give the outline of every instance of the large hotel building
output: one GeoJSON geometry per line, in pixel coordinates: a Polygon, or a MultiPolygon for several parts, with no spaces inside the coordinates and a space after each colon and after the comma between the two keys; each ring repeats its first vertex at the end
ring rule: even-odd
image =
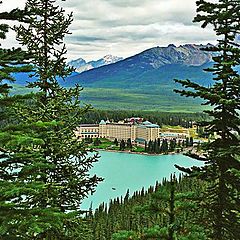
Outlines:
{"type": "Polygon", "coordinates": [[[125,141],[130,138],[133,142],[134,141],[141,143],[159,138],[160,130],[159,125],[146,121],[141,123],[132,123],[134,122],[126,123],[114,123],[107,121],[102,120],[99,124],[83,124],[78,127],[76,131],[76,134],[79,139],[92,138],[106,138],[112,140],[116,139],[119,140],[125,140],[125,141]]]}

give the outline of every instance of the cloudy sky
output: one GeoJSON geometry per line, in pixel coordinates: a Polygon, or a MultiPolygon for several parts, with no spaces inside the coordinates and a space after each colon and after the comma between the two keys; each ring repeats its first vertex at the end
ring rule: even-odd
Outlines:
{"type": "MultiPolygon", "coordinates": [[[[73,12],[74,16],[74,20],[70,28],[72,34],[66,37],[66,41],[68,52],[67,56],[69,60],[81,57],[87,60],[97,59],[109,54],[125,57],[133,55],[151,47],[160,46],[166,46],[171,43],[178,45],[188,43],[216,43],[216,38],[211,28],[201,29],[200,24],[192,22],[196,9],[195,0],[67,0],[63,2],[60,3],[67,12],[73,12]]],[[[3,0],[0,11],[9,10],[16,7],[23,7],[25,0],[3,0]]],[[[8,39],[2,46],[7,46],[15,44],[13,33],[10,33],[8,39]]]]}

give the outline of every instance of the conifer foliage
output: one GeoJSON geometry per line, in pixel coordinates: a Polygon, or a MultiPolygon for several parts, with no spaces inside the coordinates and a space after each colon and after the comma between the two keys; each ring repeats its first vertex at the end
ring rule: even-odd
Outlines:
{"type": "Polygon", "coordinates": [[[239,181],[240,177],[240,163],[239,159],[240,147],[240,120],[239,116],[240,104],[240,76],[236,69],[240,62],[240,47],[235,40],[240,31],[240,2],[235,0],[220,0],[216,3],[201,0],[197,2],[197,15],[194,20],[196,22],[202,22],[202,27],[209,25],[213,25],[217,36],[220,37],[216,46],[209,47],[203,50],[215,53],[213,58],[214,62],[213,67],[205,70],[213,73],[215,82],[212,87],[207,87],[201,86],[188,80],[175,80],[187,88],[191,88],[195,91],[179,90],[175,90],[182,95],[195,97],[199,97],[205,100],[205,104],[212,106],[212,110],[206,111],[212,118],[212,121],[206,123],[208,133],[217,136],[214,140],[209,143],[206,148],[207,154],[206,167],[189,171],[206,179],[210,182],[210,186],[205,194],[205,205],[208,212],[209,221],[207,225],[212,227],[211,238],[216,240],[231,239],[239,239],[240,233],[240,208],[239,202],[240,186],[239,181]]]}
{"type": "MultiPolygon", "coordinates": [[[[8,117],[5,111],[7,105],[11,104],[12,101],[8,98],[9,91],[12,87],[10,86],[9,82],[14,82],[14,78],[12,77],[11,73],[22,72],[27,72],[31,70],[31,66],[26,64],[27,63],[30,55],[18,48],[6,49],[2,48],[0,43],[0,125],[5,124],[5,122],[8,117]]],[[[25,10],[15,9],[9,12],[0,12],[0,20],[8,20],[22,22],[26,21],[26,14],[25,10]]],[[[6,40],[6,35],[9,31],[9,25],[4,23],[0,24],[0,40],[6,40]]],[[[2,3],[0,0],[0,7],[2,3]]]]}
{"type": "Polygon", "coordinates": [[[157,181],[155,186],[145,190],[143,189],[134,193],[132,197],[129,197],[129,191],[124,198],[122,197],[110,201],[109,208],[106,204],[100,205],[93,215],[86,217],[92,219],[93,239],[100,240],[104,239],[108,240],[127,240],[131,239],[140,240],[188,240],[204,240],[208,239],[206,235],[207,230],[203,226],[204,209],[197,207],[196,202],[198,199],[198,192],[203,190],[206,186],[204,182],[196,178],[180,177],[178,181],[173,175],[170,181],[164,179],[160,185],[157,181]]]}
{"type": "Polygon", "coordinates": [[[80,208],[81,201],[89,194],[93,192],[96,185],[100,179],[96,176],[90,176],[88,172],[92,165],[97,159],[97,155],[88,156],[84,145],[75,138],[74,131],[81,121],[81,116],[87,111],[88,107],[81,108],[79,99],[81,90],[79,86],[68,89],[61,87],[58,82],[59,77],[64,79],[73,70],[65,64],[65,57],[66,49],[63,43],[63,37],[68,33],[68,27],[72,20],[72,14],[66,16],[64,10],[57,5],[55,0],[27,0],[25,11],[28,13],[27,19],[28,23],[15,28],[19,42],[25,46],[32,57],[31,61],[34,67],[34,74],[37,80],[28,86],[38,88],[39,92],[23,104],[18,102],[14,107],[16,119],[16,124],[5,127],[1,134],[1,146],[5,149],[8,156],[1,161],[1,220],[0,235],[2,239],[41,239],[83,239],[88,236],[86,226],[80,216],[82,212],[80,208]]]}
{"type": "MultiPolygon", "coordinates": [[[[4,80],[14,81],[13,77],[9,74],[15,72],[20,72],[29,71],[30,67],[25,65],[21,65],[27,60],[28,54],[19,48],[6,49],[0,48],[0,83],[4,80]]],[[[9,12],[1,12],[0,15],[0,20],[4,20],[19,21],[23,22],[27,21],[26,16],[26,12],[17,8],[9,12]]],[[[0,23],[0,39],[2,40],[6,39],[6,35],[9,31],[9,25],[7,24],[2,23],[1,25],[0,23]]],[[[0,85],[0,94],[4,94],[5,95],[8,93],[10,86],[5,83],[0,85]]],[[[2,1],[1,0],[0,3],[0,7],[2,3],[2,1]]]]}

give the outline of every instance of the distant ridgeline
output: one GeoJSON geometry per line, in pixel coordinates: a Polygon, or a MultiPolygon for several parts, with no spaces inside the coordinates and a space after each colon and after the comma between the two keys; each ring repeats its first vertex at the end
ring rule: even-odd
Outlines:
{"type": "MultiPolygon", "coordinates": [[[[177,47],[173,45],[166,47],[157,47],[146,50],[134,56],[122,60],[118,58],[111,60],[116,63],[107,62],[99,67],[88,70],[81,73],[75,72],[64,81],[60,79],[60,83],[64,86],[71,86],[78,84],[84,87],[82,94],[82,99],[84,103],[91,104],[96,108],[107,109],[121,109],[150,110],[182,112],[195,112],[202,111],[203,107],[199,105],[200,101],[197,99],[186,99],[173,92],[173,89],[181,87],[175,83],[173,79],[190,79],[205,86],[212,85],[212,75],[202,70],[212,65],[212,54],[202,51],[203,45],[193,45],[189,44],[177,47]]],[[[25,73],[14,74],[16,80],[15,84],[23,86],[27,81],[31,81],[25,73]]],[[[72,61],[71,64],[77,67],[77,62],[72,61]]],[[[20,90],[19,87],[15,89],[15,93],[20,90]]]]}

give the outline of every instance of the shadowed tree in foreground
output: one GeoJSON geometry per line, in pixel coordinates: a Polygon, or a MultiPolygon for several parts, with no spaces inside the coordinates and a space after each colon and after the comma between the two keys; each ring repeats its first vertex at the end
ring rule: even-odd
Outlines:
{"type": "MultiPolygon", "coordinates": [[[[5,49],[0,47],[0,125],[4,125],[9,117],[5,110],[7,106],[11,104],[11,98],[9,98],[9,92],[12,87],[8,84],[14,82],[14,78],[13,78],[12,74],[18,72],[27,72],[31,70],[31,66],[22,63],[28,63],[27,59],[29,59],[29,54],[19,48],[5,49]]],[[[26,21],[26,11],[18,9],[15,9],[9,12],[0,12],[0,20],[5,20],[17,22],[21,21],[26,21]]],[[[0,38],[2,41],[6,39],[6,35],[9,31],[9,25],[2,23],[0,26],[0,38]]],[[[2,3],[0,0],[0,7],[2,3]]]]}
{"type": "Polygon", "coordinates": [[[211,227],[210,237],[217,240],[230,239],[235,240],[239,239],[240,233],[240,170],[240,140],[239,136],[240,132],[240,120],[239,116],[240,104],[240,76],[236,69],[240,62],[240,50],[239,46],[235,41],[236,36],[240,33],[240,2],[235,0],[219,0],[216,4],[201,0],[197,2],[197,15],[194,20],[196,22],[202,22],[202,28],[212,24],[215,32],[219,39],[216,46],[206,48],[203,50],[215,53],[213,58],[214,62],[213,67],[205,70],[213,73],[215,82],[211,87],[205,87],[192,82],[188,80],[175,80],[187,88],[192,88],[194,91],[180,90],[174,90],[184,96],[199,97],[205,100],[205,105],[211,105],[213,109],[205,112],[213,119],[205,124],[208,133],[217,136],[214,140],[208,143],[206,147],[206,163],[205,167],[192,169],[179,168],[191,174],[209,181],[209,189],[204,193],[205,199],[204,204],[208,213],[208,227],[211,227]]]}
{"type": "Polygon", "coordinates": [[[1,163],[1,170],[4,172],[2,182],[4,192],[0,203],[4,207],[1,232],[3,239],[10,239],[16,236],[20,239],[89,239],[90,233],[82,219],[80,205],[82,201],[88,194],[93,192],[96,185],[101,179],[96,176],[90,176],[88,172],[92,165],[97,159],[96,155],[88,156],[84,145],[75,138],[74,131],[81,121],[81,116],[87,111],[88,107],[81,108],[79,99],[81,90],[79,86],[73,88],[65,89],[58,84],[57,78],[64,78],[70,74],[72,70],[65,63],[65,56],[66,50],[63,40],[64,36],[69,33],[68,27],[72,21],[72,14],[66,16],[64,10],[56,5],[56,0],[27,0],[25,9],[28,14],[28,24],[22,25],[15,28],[19,42],[26,47],[28,52],[32,57],[31,63],[34,67],[34,75],[38,79],[28,86],[39,90],[26,104],[19,103],[15,105],[15,112],[18,121],[18,125],[7,125],[1,137],[1,144],[10,156],[1,163]]]}

